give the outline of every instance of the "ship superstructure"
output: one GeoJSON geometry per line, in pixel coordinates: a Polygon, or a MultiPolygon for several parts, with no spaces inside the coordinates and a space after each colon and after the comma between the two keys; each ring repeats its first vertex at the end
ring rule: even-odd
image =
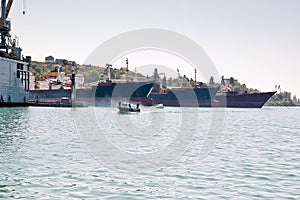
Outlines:
{"type": "Polygon", "coordinates": [[[27,105],[28,100],[29,96],[29,67],[31,59],[30,57],[24,58],[21,53],[22,49],[17,45],[17,39],[12,39],[10,34],[11,28],[11,22],[7,19],[13,0],[9,0],[7,4],[5,0],[1,0],[1,7],[0,30],[0,107],[5,106],[23,106],[27,105]]]}

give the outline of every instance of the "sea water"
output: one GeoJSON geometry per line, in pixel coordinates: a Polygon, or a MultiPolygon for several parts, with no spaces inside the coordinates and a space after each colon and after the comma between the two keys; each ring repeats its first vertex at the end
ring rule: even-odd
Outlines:
{"type": "Polygon", "coordinates": [[[0,108],[0,198],[17,199],[180,199],[300,199],[300,108],[286,107],[264,107],[260,109],[167,108],[159,109],[152,107],[141,107],[142,112],[126,115],[117,114],[117,108],[53,108],[30,107],[26,108],[0,108]]]}

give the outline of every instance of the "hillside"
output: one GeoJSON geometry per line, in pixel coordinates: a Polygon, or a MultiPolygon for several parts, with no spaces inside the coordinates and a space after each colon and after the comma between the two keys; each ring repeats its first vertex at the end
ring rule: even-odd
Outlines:
{"type": "MultiPolygon", "coordinates": [[[[66,59],[65,63],[48,63],[36,61],[32,61],[30,71],[35,77],[35,81],[45,80],[52,70],[60,69],[58,70],[61,71],[65,71],[66,68],[67,70],[68,75],[69,74],[74,73],[76,72],[84,75],[85,81],[87,83],[94,82],[98,81],[102,79],[106,79],[107,75],[108,72],[107,67],[103,67],[88,65],[80,65],[73,61],[67,61],[66,59]]],[[[111,68],[110,73],[111,71],[111,78],[114,79],[125,79],[126,77],[126,69],[122,68],[124,69],[111,68]]],[[[146,77],[141,74],[137,73],[136,75],[133,71],[128,71],[128,78],[129,80],[137,78],[144,78],[146,77]]]]}

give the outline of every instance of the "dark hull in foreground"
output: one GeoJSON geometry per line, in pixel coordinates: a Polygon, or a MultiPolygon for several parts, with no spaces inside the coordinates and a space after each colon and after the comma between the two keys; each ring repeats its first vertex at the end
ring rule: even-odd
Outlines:
{"type": "Polygon", "coordinates": [[[140,102],[144,101],[151,90],[153,86],[154,82],[123,82],[119,83],[109,82],[103,83],[98,83],[100,84],[89,89],[82,89],[76,90],[76,99],[81,101],[85,101],[88,105],[95,106],[112,106],[117,104],[117,102],[126,100],[127,101],[140,102]]]}
{"type": "Polygon", "coordinates": [[[274,91],[272,92],[252,93],[245,93],[241,94],[237,93],[229,93],[231,92],[217,94],[215,97],[215,102],[213,103],[213,107],[222,107],[241,108],[261,108],[268,100],[270,98],[277,92],[274,91]]]}
{"type": "Polygon", "coordinates": [[[189,87],[185,88],[178,88],[168,89],[165,91],[161,91],[156,93],[152,92],[148,97],[152,99],[154,104],[163,104],[164,106],[185,107],[210,107],[212,106],[212,102],[219,88],[217,87],[202,87],[196,88],[189,87]]]}

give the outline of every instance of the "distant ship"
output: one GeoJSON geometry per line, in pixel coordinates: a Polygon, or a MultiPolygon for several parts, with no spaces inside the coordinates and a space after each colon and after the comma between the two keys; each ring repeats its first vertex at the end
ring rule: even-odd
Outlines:
{"type": "MultiPolygon", "coordinates": [[[[102,80],[88,87],[84,87],[84,78],[82,74],[79,78],[77,73],[74,78],[74,81],[73,85],[75,85],[80,81],[80,87],[75,87],[73,95],[78,101],[85,101],[88,105],[105,106],[110,106],[113,102],[115,105],[119,101],[127,101],[142,102],[146,100],[148,95],[153,87],[154,83],[153,81],[132,81],[128,80],[128,58],[126,61],[127,66],[126,73],[126,79],[123,80],[119,79],[111,79],[110,76],[111,65],[107,63],[107,77],[106,81],[102,80]]],[[[59,80],[59,84],[53,85],[57,88],[56,90],[52,89],[52,84],[48,90],[33,90],[30,92],[31,100],[37,100],[46,102],[53,101],[59,101],[63,97],[72,98],[72,83],[64,83],[59,80]],[[63,88],[67,85],[69,86],[65,89],[63,88]]],[[[67,77],[65,72],[62,78],[58,70],[58,77],[63,80],[67,77]]]]}
{"type": "Polygon", "coordinates": [[[21,54],[22,49],[19,47],[17,47],[17,43],[16,39],[12,39],[10,33],[11,27],[11,23],[7,18],[13,1],[10,0],[6,6],[6,0],[1,0],[1,7],[0,30],[0,65],[1,69],[0,76],[0,107],[21,106],[28,106],[29,92],[29,82],[30,76],[29,71],[29,67],[31,59],[30,57],[23,58],[21,54]]]}
{"type": "Polygon", "coordinates": [[[221,92],[216,94],[215,99],[216,100],[213,105],[215,107],[223,107],[242,108],[261,108],[276,92],[274,91],[270,92],[266,92],[246,93],[241,93],[233,92],[227,91],[229,92],[221,92]]]}
{"type": "Polygon", "coordinates": [[[30,90],[30,94],[29,97],[30,101],[39,101],[44,102],[59,101],[64,97],[71,98],[71,90],[70,88],[66,89],[63,89],[62,87],[58,89],[50,89],[44,90],[46,89],[40,89],[30,90]]]}
{"type": "MultiPolygon", "coordinates": [[[[85,101],[88,105],[105,106],[109,106],[112,102],[121,100],[136,101],[136,102],[140,101],[144,101],[151,90],[154,83],[146,81],[142,82],[129,81],[121,82],[114,82],[109,80],[107,81],[99,82],[98,85],[85,88],[76,89],[75,96],[77,100],[81,101],[85,101]]],[[[71,89],[63,89],[62,88],[54,90],[53,89],[49,90],[31,90],[30,95],[32,100],[37,100],[45,102],[55,101],[59,101],[62,97],[66,97],[71,98],[71,93],[72,93],[71,89]]]]}
{"type": "MultiPolygon", "coordinates": [[[[160,88],[159,77],[157,69],[155,69],[153,75],[156,83],[153,90],[148,97],[151,101],[148,102],[148,105],[157,104],[162,104],[165,106],[178,106],[201,107],[225,107],[248,108],[260,108],[277,92],[257,92],[253,93],[243,92],[238,92],[234,91],[234,84],[239,82],[232,77],[229,79],[225,79],[222,77],[222,85],[213,86],[209,86],[206,84],[201,82],[197,85],[195,85],[196,82],[189,81],[185,76],[181,78],[178,71],[179,78],[183,80],[187,80],[187,84],[188,83],[195,86],[192,87],[160,88]]],[[[210,85],[214,85],[212,77],[212,81],[210,81],[210,85]]],[[[195,80],[196,78],[196,70],[195,72],[195,80]]],[[[162,85],[166,85],[166,83],[162,83],[162,85]]]]}

